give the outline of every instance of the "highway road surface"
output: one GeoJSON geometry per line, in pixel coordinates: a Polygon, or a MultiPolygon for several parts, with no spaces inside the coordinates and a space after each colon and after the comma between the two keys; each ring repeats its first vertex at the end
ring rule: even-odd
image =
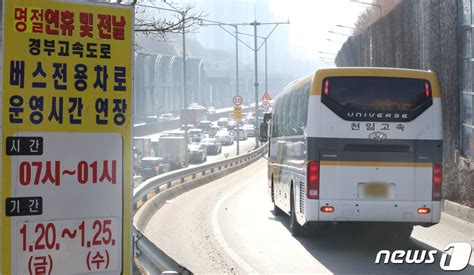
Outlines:
{"type": "MultiPolygon", "coordinates": [[[[186,193],[168,202],[154,215],[145,232],[159,247],[180,263],[195,273],[348,273],[401,274],[421,273],[428,274],[443,273],[439,266],[441,252],[439,250],[434,264],[374,264],[377,252],[382,249],[393,251],[397,249],[428,250],[432,249],[441,250],[450,242],[459,241],[474,243],[474,225],[443,213],[441,223],[429,228],[416,227],[409,242],[394,244],[371,241],[370,236],[360,237],[351,227],[338,225],[331,227],[320,235],[296,238],[290,235],[288,217],[274,217],[271,211],[272,207],[267,191],[266,170],[266,160],[262,159],[257,162],[232,174],[186,193]]],[[[472,254],[470,264],[461,272],[452,274],[474,274],[474,262],[472,254]]]]}

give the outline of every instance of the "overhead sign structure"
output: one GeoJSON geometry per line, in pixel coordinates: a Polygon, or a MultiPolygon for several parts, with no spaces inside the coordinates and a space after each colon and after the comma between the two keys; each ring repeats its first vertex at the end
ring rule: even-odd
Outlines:
{"type": "Polygon", "coordinates": [[[237,95],[233,97],[233,103],[235,106],[239,106],[243,103],[243,99],[242,96],[238,95],[237,95]]]}
{"type": "Polygon", "coordinates": [[[262,101],[268,101],[272,99],[270,95],[266,89],[262,97],[262,101]]]}
{"type": "Polygon", "coordinates": [[[234,106],[234,119],[238,121],[241,121],[242,119],[242,107],[240,106],[234,106]]]}
{"type": "Polygon", "coordinates": [[[4,4],[4,48],[2,110],[2,153],[1,182],[2,207],[1,270],[2,274],[61,274],[84,273],[127,274],[131,273],[131,197],[132,81],[134,7],[120,5],[27,0],[6,0],[4,4]]]}

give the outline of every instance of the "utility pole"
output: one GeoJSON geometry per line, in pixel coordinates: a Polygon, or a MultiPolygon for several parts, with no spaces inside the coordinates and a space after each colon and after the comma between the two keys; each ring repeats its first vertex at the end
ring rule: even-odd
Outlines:
{"type": "Polygon", "coordinates": [[[268,91],[268,82],[267,65],[267,38],[264,39],[265,55],[265,91],[268,91]]]}
{"type": "Polygon", "coordinates": [[[258,78],[258,57],[257,36],[257,26],[261,24],[256,21],[250,24],[254,26],[254,47],[255,73],[254,89],[255,95],[255,148],[256,150],[259,146],[259,140],[258,113],[258,85],[259,87],[258,78]]]}
{"type": "MultiPolygon", "coordinates": [[[[238,49],[239,45],[238,34],[238,27],[239,26],[235,25],[235,40],[236,46],[235,44],[236,52],[236,80],[235,78],[236,84],[236,95],[239,96],[239,75],[238,56],[238,49]]],[[[237,155],[241,154],[240,153],[240,144],[238,136],[239,134],[239,127],[240,129],[239,122],[241,121],[237,121],[237,143],[236,147],[237,145],[236,151],[237,149],[237,155]]]]}
{"type": "MultiPolygon", "coordinates": [[[[255,149],[259,148],[259,129],[258,120],[259,116],[258,109],[258,85],[259,87],[258,79],[258,52],[265,42],[265,52],[267,48],[267,40],[279,24],[289,24],[289,21],[285,22],[279,22],[263,23],[255,21],[250,23],[225,23],[208,20],[201,20],[203,21],[210,22],[214,24],[200,24],[203,25],[217,25],[236,38],[236,41],[240,41],[242,43],[250,49],[254,51],[254,55],[255,79],[254,83],[255,95],[255,144],[256,142],[255,149]],[[238,36],[237,26],[254,26],[254,43],[253,47],[241,40],[238,36]],[[257,34],[257,27],[261,25],[274,25],[274,26],[270,33],[264,38],[264,41],[259,47],[256,39],[260,37],[257,34]],[[235,35],[222,26],[227,26],[233,26],[236,30],[235,35]]],[[[267,68],[267,54],[265,54],[265,68],[267,68]]],[[[266,83],[265,87],[268,88],[267,81],[267,73],[265,73],[265,77],[266,83]]],[[[238,52],[235,54],[238,55],[238,52]]],[[[238,86],[237,89],[238,92],[238,86]]]]}

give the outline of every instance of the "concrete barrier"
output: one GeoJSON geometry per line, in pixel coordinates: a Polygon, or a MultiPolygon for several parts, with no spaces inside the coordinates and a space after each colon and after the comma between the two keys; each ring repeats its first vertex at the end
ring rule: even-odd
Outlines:
{"type": "Polygon", "coordinates": [[[448,200],[444,200],[443,205],[443,212],[461,219],[471,223],[474,223],[474,209],[448,200]]]}

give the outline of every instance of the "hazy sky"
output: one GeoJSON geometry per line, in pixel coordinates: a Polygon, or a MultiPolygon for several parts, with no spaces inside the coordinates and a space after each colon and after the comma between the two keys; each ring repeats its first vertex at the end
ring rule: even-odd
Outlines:
{"type": "MultiPolygon", "coordinates": [[[[272,15],[274,20],[283,21],[290,20],[290,25],[283,28],[288,28],[288,39],[291,53],[299,57],[315,59],[319,61],[318,56],[325,57],[331,57],[331,55],[319,54],[318,51],[327,52],[336,52],[341,47],[342,43],[335,42],[326,40],[344,41],[347,37],[342,35],[327,33],[331,31],[351,34],[351,30],[337,27],[335,25],[340,25],[353,26],[356,21],[359,14],[369,7],[368,5],[354,3],[349,0],[173,0],[176,2],[181,2],[192,3],[198,9],[208,6],[211,2],[228,3],[233,6],[237,3],[247,3],[264,2],[268,1],[269,11],[272,15]]],[[[208,14],[208,19],[214,19],[225,20],[225,18],[219,18],[219,15],[213,14],[208,14]]],[[[366,2],[371,3],[371,0],[365,0],[366,2]]],[[[262,35],[266,31],[262,29],[262,35]]]]}
{"type": "MultiPolygon", "coordinates": [[[[292,71],[297,75],[304,75],[320,66],[333,66],[333,59],[335,55],[319,53],[337,53],[347,36],[329,33],[329,31],[350,34],[350,29],[337,27],[337,25],[353,26],[359,16],[369,5],[355,3],[350,0],[166,0],[179,5],[188,4],[194,7],[194,11],[203,11],[206,15],[206,19],[229,23],[250,22],[256,19],[260,21],[290,21],[290,25],[282,25],[277,28],[268,41],[269,55],[269,71],[278,72],[292,71]]],[[[234,54],[234,39],[217,27],[200,27],[196,32],[188,35],[188,39],[196,39],[206,48],[222,50],[234,54]]],[[[239,58],[242,63],[253,64],[253,53],[241,44],[239,58]]],[[[267,25],[258,27],[258,35],[265,36],[271,31],[271,26],[267,25]]],[[[239,36],[243,40],[253,47],[253,37],[239,36]]],[[[247,33],[253,33],[252,27],[240,27],[239,31],[247,33]]],[[[168,7],[162,0],[149,0],[161,7],[168,7]]],[[[259,63],[263,65],[263,54],[259,52],[259,63]]],[[[362,2],[371,3],[372,0],[358,0],[362,2]]],[[[166,11],[159,16],[167,15],[166,11]]]]}
{"type": "MultiPolygon", "coordinates": [[[[366,5],[353,3],[348,0],[269,0],[271,12],[276,16],[282,18],[289,18],[291,23],[288,27],[289,29],[289,36],[290,46],[303,50],[305,54],[311,55],[316,54],[320,51],[327,52],[336,52],[343,44],[326,40],[329,39],[339,41],[343,41],[348,37],[341,35],[327,33],[331,31],[349,34],[352,30],[336,27],[338,25],[353,26],[356,21],[359,14],[369,6],[366,5]]],[[[329,55],[320,55],[324,57],[329,55]]]]}

